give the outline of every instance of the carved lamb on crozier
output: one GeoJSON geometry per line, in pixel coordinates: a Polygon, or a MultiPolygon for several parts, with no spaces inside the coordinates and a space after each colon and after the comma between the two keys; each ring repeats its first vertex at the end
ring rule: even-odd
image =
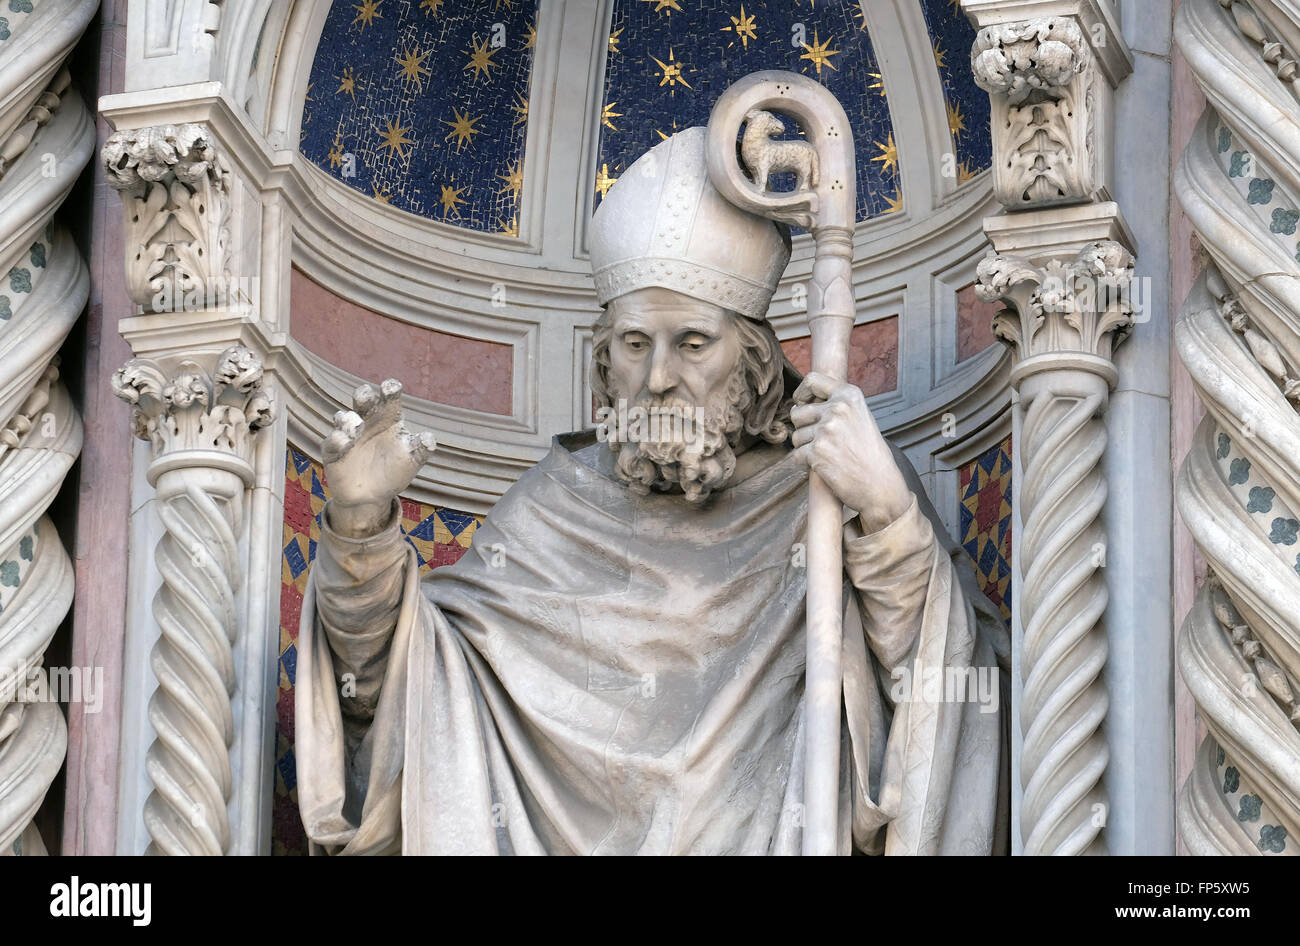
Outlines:
{"type": "Polygon", "coordinates": [[[766,191],[769,174],[793,171],[796,175],[796,190],[804,190],[819,185],[818,156],[812,144],[801,140],[774,141],[770,136],[784,132],[783,122],[772,113],[754,108],[745,115],[746,124],[741,143],[741,156],[755,183],[762,190],[766,191]]]}

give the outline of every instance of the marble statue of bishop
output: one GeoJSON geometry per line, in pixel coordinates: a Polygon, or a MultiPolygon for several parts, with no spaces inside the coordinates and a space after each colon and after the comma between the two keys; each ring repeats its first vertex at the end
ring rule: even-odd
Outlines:
{"type": "Polygon", "coordinates": [[[594,332],[592,386],[606,422],[596,433],[564,434],[492,509],[462,560],[419,580],[414,552],[402,539],[398,498],[435,444],[403,429],[396,381],[357,389],[354,411],[340,412],[323,449],[330,494],[302,618],[296,685],[296,748],[300,810],[314,850],[345,854],[789,854],[801,851],[806,573],[802,553],[811,467],[845,505],[843,692],[839,851],[892,854],[997,854],[1005,846],[1006,754],[1001,703],[973,702],[974,687],[921,691],[925,672],[960,679],[996,675],[1006,631],[940,524],[908,462],[883,439],[857,387],[812,374],[799,381],[765,318],[791,249],[787,231],[726,202],[708,182],[702,128],[690,128],[644,154],[609,192],[593,220],[591,258],[602,313],[594,332]],[[637,424],[635,408],[694,419],[694,429],[637,424]]]}

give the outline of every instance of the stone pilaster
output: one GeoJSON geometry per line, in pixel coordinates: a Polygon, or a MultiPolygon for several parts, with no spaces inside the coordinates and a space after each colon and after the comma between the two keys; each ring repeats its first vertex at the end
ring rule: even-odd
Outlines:
{"type": "Polygon", "coordinates": [[[979,265],[979,296],[1008,306],[994,321],[995,333],[1012,348],[1016,361],[1012,374],[1015,456],[1013,559],[1018,588],[1013,600],[1013,661],[1019,678],[1012,695],[1020,733],[1013,756],[1014,851],[1029,854],[1106,854],[1105,828],[1111,812],[1105,774],[1111,753],[1104,724],[1110,705],[1103,673],[1108,656],[1105,503],[1106,412],[1118,375],[1111,353],[1134,324],[1132,237],[1112,196],[1113,91],[1133,67],[1109,0],[963,0],[962,7],[978,28],[970,62],[977,83],[991,95],[994,192],[1005,211],[983,223],[995,251],[979,265]]]}
{"type": "Polygon", "coordinates": [[[245,495],[254,482],[250,438],[271,420],[270,404],[262,387],[262,362],[251,350],[238,345],[221,352],[209,366],[186,358],[170,369],[150,359],[132,359],[112,378],[115,394],[134,405],[133,426],[137,436],[152,443],[152,459],[147,474],[165,531],[153,555],[163,582],[152,603],[159,634],[149,659],[158,684],[149,703],[149,718],[156,735],[145,762],[154,789],[145,804],[144,821],[153,841],[147,853],[220,855],[229,852],[231,837],[227,808],[232,792],[230,749],[234,736],[232,697],[236,687],[234,645],[241,630],[237,597],[243,581],[239,539],[244,527],[245,495]]]}
{"type": "Polygon", "coordinates": [[[135,404],[136,432],[152,444],[136,454],[124,659],[123,733],[120,757],[117,852],[260,854],[269,852],[273,712],[279,573],[275,563],[281,540],[286,416],[264,411],[266,401],[280,402],[278,363],[287,341],[275,321],[283,314],[283,282],[291,244],[275,188],[276,158],[221,82],[118,94],[101,100],[101,111],[116,130],[102,150],[104,176],[123,198],[127,289],[138,313],[117,323],[135,356],[114,378],[115,391],[135,404]]]}

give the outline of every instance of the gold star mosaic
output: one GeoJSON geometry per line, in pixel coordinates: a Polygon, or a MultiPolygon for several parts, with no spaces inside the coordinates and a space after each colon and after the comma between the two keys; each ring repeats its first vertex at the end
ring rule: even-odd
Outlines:
{"type": "MultiPolygon", "coordinates": [[[[751,72],[764,69],[783,69],[802,73],[826,85],[838,97],[848,113],[858,147],[858,220],[904,209],[895,139],[886,90],[861,4],[851,0],[627,0],[614,0],[601,112],[599,155],[591,172],[597,206],[622,173],[639,155],[682,128],[706,124],[714,101],[729,84],[751,72]]],[[[794,185],[774,179],[774,187],[794,185]]],[[[787,134],[793,134],[793,122],[787,122],[787,134]]]]}
{"type": "Polygon", "coordinates": [[[534,0],[335,0],[329,11],[309,80],[312,94],[304,104],[301,151],[313,163],[342,183],[395,208],[459,227],[517,237],[527,163],[524,152],[539,3],[534,0]]]}

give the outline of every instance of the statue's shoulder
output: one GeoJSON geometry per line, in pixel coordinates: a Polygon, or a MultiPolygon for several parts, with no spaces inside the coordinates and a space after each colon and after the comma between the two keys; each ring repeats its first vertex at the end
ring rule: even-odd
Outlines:
{"type": "Polygon", "coordinates": [[[613,477],[612,453],[605,444],[598,440],[595,429],[587,429],[557,435],[552,438],[551,450],[539,466],[546,464],[549,469],[560,471],[574,465],[613,477]]]}
{"type": "Polygon", "coordinates": [[[559,450],[575,455],[581,453],[595,457],[600,446],[595,427],[556,435],[552,439],[552,452],[559,450]]]}

